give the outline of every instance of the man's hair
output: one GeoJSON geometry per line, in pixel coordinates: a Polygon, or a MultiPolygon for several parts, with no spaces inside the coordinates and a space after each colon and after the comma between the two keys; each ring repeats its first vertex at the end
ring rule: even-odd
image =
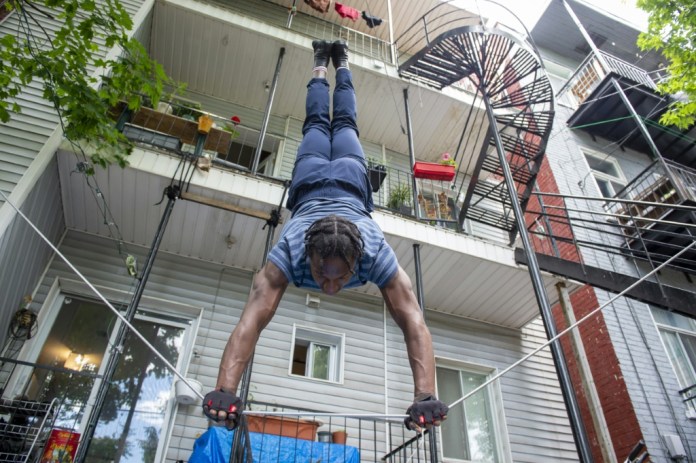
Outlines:
{"type": "Polygon", "coordinates": [[[340,257],[350,268],[352,259],[354,264],[360,261],[363,253],[364,244],[358,227],[352,222],[344,218],[334,215],[329,215],[314,222],[307,230],[305,234],[305,241],[306,253],[310,258],[315,252],[322,260],[333,257],[340,257]]]}

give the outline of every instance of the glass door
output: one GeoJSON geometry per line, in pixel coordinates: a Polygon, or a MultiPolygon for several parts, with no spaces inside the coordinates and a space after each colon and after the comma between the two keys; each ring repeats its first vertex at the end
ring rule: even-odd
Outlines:
{"type": "MultiPolygon", "coordinates": [[[[111,384],[92,440],[87,454],[86,463],[108,462],[121,463],[132,462],[154,462],[162,432],[166,425],[165,420],[175,376],[164,364],[138,337],[129,333],[111,384]]],[[[162,320],[147,314],[139,314],[133,324],[140,333],[171,363],[176,365],[182,348],[187,325],[169,320],[162,320]]]]}
{"type": "MultiPolygon", "coordinates": [[[[54,427],[79,433],[84,429],[100,382],[99,376],[107,363],[120,321],[104,303],[65,295],[59,298],[60,305],[48,318],[52,324],[29,357],[34,359],[36,366],[25,372],[16,372],[24,399],[41,402],[57,399],[60,404],[54,427]]],[[[173,403],[171,399],[175,376],[153,352],[136,336],[129,332],[106,397],[85,462],[125,463],[130,462],[154,462],[164,435],[169,429],[168,423],[173,403]]],[[[179,368],[181,361],[180,354],[184,349],[192,320],[148,311],[138,311],[132,324],[170,363],[179,368]]]]}

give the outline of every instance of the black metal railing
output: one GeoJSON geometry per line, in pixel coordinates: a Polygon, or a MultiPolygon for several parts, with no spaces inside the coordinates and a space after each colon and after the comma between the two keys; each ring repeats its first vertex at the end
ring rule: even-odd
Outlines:
{"type": "MultiPolygon", "coordinates": [[[[610,212],[616,215],[618,221],[624,225],[634,224],[642,228],[652,228],[656,221],[667,216],[674,210],[673,206],[690,202],[696,204],[696,170],[675,163],[668,160],[661,159],[654,162],[616,194],[615,198],[621,200],[627,200],[628,202],[608,200],[605,208],[610,212]]],[[[632,232],[639,232],[637,228],[632,232]]]]}
{"type": "MultiPolygon", "coordinates": [[[[694,205],[673,204],[617,198],[611,199],[536,192],[526,214],[528,231],[534,237],[533,244],[536,252],[582,263],[594,252],[626,257],[646,264],[652,269],[673,257],[696,239],[696,223],[692,219],[696,213],[694,205]],[[661,213],[659,218],[651,218],[647,212],[653,210],[680,212],[686,212],[672,221],[661,213]]],[[[696,254],[691,252],[670,261],[670,267],[680,271],[696,273],[695,260],[696,254]]]]}
{"type": "Polygon", "coordinates": [[[249,443],[254,461],[280,461],[291,463],[322,460],[327,461],[343,461],[377,462],[384,461],[394,462],[405,461],[426,463],[430,461],[431,451],[437,453],[436,449],[431,450],[428,435],[406,430],[401,420],[387,418],[376,415],[328,413],[315,410],[294,408],[270,403],[251,401],[245,417],[250,435],[249,443]]]}
{"type": "Polygon", "coordinates": [[[286,28],[314,39],[332,40],[343,39],[349,42],[351,53],[357,53],[390,64],[394,63],[391,44],[374,36],[297,11],[293,15],[287,5],[270,1],[248,0],[223,1],[217,0],[218,4],[235,12],[280,28],[286,28]],[[291,20],[288,18],[292,14],[291,20]]]}

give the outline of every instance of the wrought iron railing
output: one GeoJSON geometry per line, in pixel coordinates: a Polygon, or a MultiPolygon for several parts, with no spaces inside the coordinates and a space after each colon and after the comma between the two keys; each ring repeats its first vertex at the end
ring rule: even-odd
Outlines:
{"type": "Polygon", "coordinates": [[[639,227],[651,228],[655,222],[672,211],[675,204],[682,204],[688,201],[696,202],[696,170],[663,159],[654,162],[620,191],[616,195],[617,199],[633,201],[628,203],[609,200],[606,205],[606,209],[617,216],[617,220],[623,225],[635,224],[639,227]]]}
{"type": "Polygon", "coordinates": [[[250,445],[254,461],[281,461],[289,463],[312,461],[349,461],[372,462],[389,461],[430,462],[431,451],[437,453],[437,449],[431,449],[431,444],[428,434],[420,434],[406,430],[401,419],[392,419],[376,414],[372,416],[362,413],[355,415],[323,412],[315,410],[292,408],[270,403],[251,401],[248,408],[249,412],[245,414],[246,426],[250,434],[250,440],[244,439],[250,445]]]}
{"type": "Polygon", "coordinates": [[[574,107],[578,106],[584,102],[592,92],[610,73],[614,73],[637,84],[643,85],[651,89],[656,89],[656,84],[648,72],[600,50],[599,56],[594,53],[587,56],[558,93],[558,97],[564,102],[574,107]]]}
{"type": "Polygon", "coordinates": [[[286,28],[314,39],[332,40],[343,39],[349,42],[351,51],[387,63],[394,64],[392,49],[389,43],[376,37],[296,11],[292,16],[292,20],[288,21],[291,11],[287,5],[283,5],[270,1],[248,0],[223,1],[217,0],[218,4],[238,13],[252,18],[261,20],[271,25],[282,28],[286,28]]]}
{"type": "MultiPolygon", "coordinates": [[[[670,267],[688,273],[696,274],[696,254],[692,251],[677,258],[676,254],[696,240],[696,223],[693,219],[696,209],[693,204],[674,204],[618,198],[612,199],[583,196],[569,196],[552,193],[536,192],[526,212],[527,225],[536,252],[583,263],[589,258],[597,260],[599,255],[628,257],[637,262],[642,262],[653,268],[670,259],[670,267]],[[664,216],[665,211],[687,212],[675,218],[664,216]],[[659,218],[649,217],[656,210],[659,218]]],[[[662,193],[672,198],[672,193],[662,193]]]]}

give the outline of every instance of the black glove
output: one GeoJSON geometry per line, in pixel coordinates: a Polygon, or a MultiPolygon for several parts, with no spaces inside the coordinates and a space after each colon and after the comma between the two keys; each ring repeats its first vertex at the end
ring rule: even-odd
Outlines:
{"type": "Polygon", "coordinates": [[[437,421],[438,423],[446,419],[449,407],[432,395],[415,401],[406,411],[408,415],[404,421],[406,427],[413,430],[433,424],[437,421]]]}
{"type": "Polygon", "coordinates": [[[213,391],[206,394],[203,400],[203,413],[210,419],[217,422],[225,420],[227,428],[231,430],[237,427],[243,408],[243,403],[241,399],[232,393],[221,388],[213,391]],[[218,416],[220,411],[226,412],[226,416],[223,420],[218,416]],[[218,412],[211,415],[211,411],[218,412]]]}

